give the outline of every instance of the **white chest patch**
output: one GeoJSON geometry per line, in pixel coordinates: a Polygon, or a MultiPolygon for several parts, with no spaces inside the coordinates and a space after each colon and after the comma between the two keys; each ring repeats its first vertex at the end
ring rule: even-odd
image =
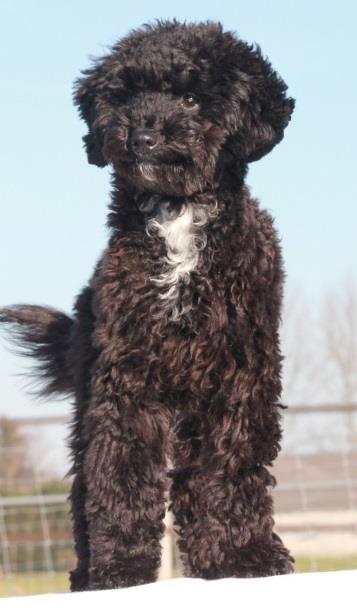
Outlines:
{"type": "Polygon", "coordinates": [[[146,226],[146,232],[150,237],[153,230],[166,241],[167,254],[165,258],[166,270],[158,277],[150,279],[156,284],[167,289],[159,294],[159,298],[164,302],[164,308],[170,310],[170,320],[178,320],[181,315],[190,309],[189,305],[182,306],[179,302],[179,284],[182,279],[186,284],[190,279],[190,274],[198,264],[200,252],[205,248],[207,240],[203,227],[206,223],[210,213],[205,207],[188,203],[184,204],[179,214],[174,210],[170,210],[170,202],[162,202],[157,208],[155,216],[148,219],[146,226]]]}

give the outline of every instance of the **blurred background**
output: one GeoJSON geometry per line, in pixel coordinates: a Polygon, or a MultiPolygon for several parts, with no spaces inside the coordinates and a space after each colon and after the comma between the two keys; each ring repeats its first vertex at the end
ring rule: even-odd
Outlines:
{"type": "MultiPolygon", "coordinates": [[[[85,129],[71,102],[72,82],[89,63],[89,56],[101,56],[115,41],[131,29],[156,18],[175,18],[188,21],[217,20],[249,42],[256,41],[289,86],[289,94],[297,99],[296,110],[283,142],[268,156],[252,166],[247,179],[253,193],[274,216],[281,238],[287,275],[285,304],[281,333],[284,356],[284,403],[290,407],[283,413],[283,450],[273,469],[279,483],[274,492],[277,530],[297,560],[297,571],[319,571],[357,567],[357,404],[356,153],[356,5],[353,1],[261,0],[222,2],[180,0],[178,4],[155,0],[128,5],[112,0],[84,0],[53,2],[46,0],[0,0],[0,16],[2,137],[0,172],[0,262],[1,306],[19,302],[45,304],[70,312],[76,294],[87,281],[108,237],[105,226],[110,187],[108,170],[88,166],[80,141],[85,129]]],[[[69,402],[39,402],[27,394],[25,373],[27,362],[10,353],[4,337],[0,338],[0,595],[68,590],[67,571],[74,565],[67,499],[69,482],[63,478],[69,467],[66,440],[71,407],[69,402]]],[[[161,577],[181,575],[173,528],[168,515],[161,577]]]]}

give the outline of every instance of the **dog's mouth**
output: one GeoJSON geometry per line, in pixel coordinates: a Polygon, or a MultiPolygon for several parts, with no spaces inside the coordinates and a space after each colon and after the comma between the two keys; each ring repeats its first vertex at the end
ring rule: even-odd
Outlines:
{"type": "Polygon", "coordinates": [[[185,173],[185,169],[193,164],[192,160],[188,159],[183,156],[178,156],[173,159],[158,159],[148,157],[142,158],[136,158],[134,164],[133,163],[135,173],[139,173],[141,177],[147,181],[153,182],[157,180],[160,175],[169,173],[177,177],[181,176],[185,173]]]}
{"type": "Polygon", "coordinates": [[[143,165],[148,166],[150,165],[156,167],[166,167],[185,166],[189,166],[193,164],[192,160],[183,155],[179,155],[172,158],[163,158],[153,157],[149,156],[135,157],[134,162],[139,167],[143,165]]]}
{"type": "Polygon", "coordinates": [[[154,152],[143,155],[128,155],[126,159],[118,159],[117,166],[118,173],[124,182],[128,182],[136,191],[149,191],[161,194],[179,196],[188,195],[196,191],[202,190],[204,179],[197,163],[193,156],[186,152],[168,150],[170,151],[154,152]]]}
{"type": "Polygon", "coordinates": [[[158,178],[160,171],[169,169],[176,172],[183,172],[183,167],[182,162],[155,162],[139,161],[136,168],[139,173],[140,173],[141,177],[147,181],[155,182],[158,178]]]}

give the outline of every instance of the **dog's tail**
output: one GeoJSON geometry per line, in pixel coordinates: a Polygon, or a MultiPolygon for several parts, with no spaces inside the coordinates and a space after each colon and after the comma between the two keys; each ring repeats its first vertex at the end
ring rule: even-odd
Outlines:
{"type": "Polygon", "coordinates": [[[35,358],[38,362],[29,372],[30,376],[36,379],[41,385],[31,392],[38,397],[46,397],[56,395],[67,395],[73,392],[73,383],[68,355],[73,325],[74,321],[65,314],[48,307],[18,304],[0,310],[0,322],[7,325],[10,339],[17,348],[15,352],[35,358]]]}

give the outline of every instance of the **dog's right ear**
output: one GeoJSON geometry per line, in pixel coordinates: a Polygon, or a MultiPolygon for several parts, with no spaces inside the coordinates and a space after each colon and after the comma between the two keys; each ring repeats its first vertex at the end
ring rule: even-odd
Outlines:
{"type": "Polygon", "coordinates": [[[107,162],[104,157],[102,152],[103,146],[103,121],[106,117],[101,117],[100,108],[100,94],[103,88],[104,82],[101,64],[97,64],[93,67],[82,71],[83,77],[77,79],[74,84],[73,91],[73,98],[74,102],[78,107],[81,118],[86,121],[88,128],[88,134],[83,137],[83,140],[87,154],[89,163],[102,167],[106,166],[107,162]]]}

